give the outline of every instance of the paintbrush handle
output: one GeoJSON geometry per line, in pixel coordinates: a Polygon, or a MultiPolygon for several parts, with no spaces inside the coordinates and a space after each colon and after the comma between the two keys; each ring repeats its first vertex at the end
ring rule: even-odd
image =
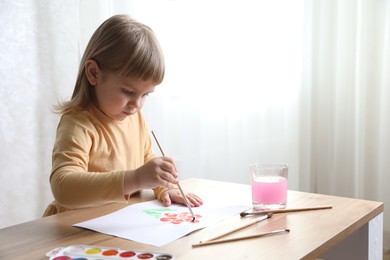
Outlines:
{"type": "Polygon", "coordinates": [[[196,247],[208,245],[217,244],[221,243],[238,241],[252,238],[256,238],[271,235],[286,232],[290,232],[290,230],[288,229],[285,229],[281,230],[276,230],[268,232],[252,235],[238,237],[226,239],[216,240],[201,242],[200,242],[191,246],[196,247]]]}
{"type": "Polygon", "coordinates": [[[186,196],[181,187],[179,183],[177,185],[184,200],[193,218],[195,218],[195,216],[193,212],[190,204],[186,196]]]}
{"type": "Polygon", "coordinates": [[[282,213],[291,212],[304,211],[315,210],[324,209],[328,209],[332,208],[332,205],[326,205],[324,206],[309,207],[301,208],[284,209],[266,210],[262,211],[262,213],[282,213]]]}
{"type": "MultiPolygon", "coordinates": [[[[195,219],[195,216],[193,212],[190,204],[188,200],[179,183],[177,185],[184,200],[186,205],[190,212],[193,218],[192,221],[196,220],[195,219]]],[[[151,132],[157,144],[162,155],[165,156],[165,154],[156,136],[152,130],[151,132]]]]}
{"type": "Polygon", "coordinates": [[[243,225],[238,227],[231,230],[218,235],[203,241],[202,242],[210,241],[215,240],[222,237],[240,230],[250,226],[266,219],[270,218],[273,215],[271,214],[267,214],[269,215],[262,216],[251,221],[243,225]]]}
{"type": "Polygon", "coordinates": [[[271,213],[284,213],[293,212],[304,211],[317,210],[324,209],[328,209],[332,208],[332,205],[325,205],[323,206],[310,207],[300,208],[282,209],[269,210],[265,210],[254,212],[242,212],[240,215],[243,217],[249,215],[261,215],[271,213]]]}

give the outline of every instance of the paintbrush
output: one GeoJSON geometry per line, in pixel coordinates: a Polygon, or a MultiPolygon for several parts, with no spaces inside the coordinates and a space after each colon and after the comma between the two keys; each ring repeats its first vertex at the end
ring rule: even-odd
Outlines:
{"type": "Polygon", "coordinates": [[[269,214],[259,217],[243,225],[226,232],[223,233],[213,237],[206,240],[200,241],[200,243],[206,242],[209,241],[215,240],[222,237],[235,232],[239,230],[243,229],[257,223],[272,217],[272,213],[269,213],[269,214]]]}
{"type": "MultiPolygon", "coordinates": [[[[181,187],[179,183],[177,183],[177,185],[182,196],[192,216],[192,222],[196,221],[195,220],[195,216],[193,212],[190,204],[181,187]]],[[[162,148],[159,143],[157,138],[153,131],[151,131],[152,134],[157,144],[162,155],[165,156],[165,154],[162,149],[162,148]]]]}
{"type": "Polygon", "coordinates": [[[252,235],[237,237],[225,239],[208,241],[202,242],[202,241],[196,244],[193,244],[192,247],[197,247],[202,246],[215,244],[229,242],[238,241],[246,239],[255,238],[277,234],[286,232],[290,232],[290,230],[288,229],[283,229],[281,230],[276,230],[268,232],[261,233],[252,235]]]}
{"type": "Polygon", "coordinates": [[[326,205],[322,206],[313,207],[299,208],[284,209],[266,210],[249,212],[245,212],[245,211],[240,213],[240,216],[243,217],[250,215],[262,215],[270,213],[286,213],[291,212],[306,211],[313,210],[328,209],[332,208],[332,205],[326,205]]]}

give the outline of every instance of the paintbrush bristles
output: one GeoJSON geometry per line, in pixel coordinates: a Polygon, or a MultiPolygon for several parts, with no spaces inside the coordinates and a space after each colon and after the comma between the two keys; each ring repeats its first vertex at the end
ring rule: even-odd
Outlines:
{"type": "MultiPolygon", "coordinates": [[[[196,218],[191,208],[191,206],[188,201],[187,198],[184,193],[179,183],[177,185],[184,200],[186,205],[188,208],[193,218],[192,217],[192,222],[194,222],[196,218]]],[[[152,130],[151,132],[157,144],[162,155],[165,156],[165,153],[164,153],[162,148],[158,141],[157,137],[156,136],[152,130]]]]}

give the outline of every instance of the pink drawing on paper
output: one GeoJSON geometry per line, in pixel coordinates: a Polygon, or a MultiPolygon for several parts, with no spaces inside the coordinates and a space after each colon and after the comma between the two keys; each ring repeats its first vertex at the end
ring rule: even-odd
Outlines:
{"type": "Polygon", "coordinates": [[[144,210],[145,213],[158,219],[162,222],[165,222],[175,224],[179,224],[188,222],[193,223],[200,223],[199,219],[203,217],[199,214],[195,214],[195,220],[196,221],[192,222],[192,216],[190,212],[174,212],[178,210],[174,209],[168,208],[159,208],[157,209],[150,209],[144,210]]]}

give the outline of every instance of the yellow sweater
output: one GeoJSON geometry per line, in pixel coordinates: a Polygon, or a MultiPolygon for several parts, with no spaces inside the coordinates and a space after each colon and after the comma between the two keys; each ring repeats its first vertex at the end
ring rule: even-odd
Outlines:
{"type": "MultiPolygon", "coordinates": [[[[114,121],[93,106],[88,110],[74,112],[63,115],[57,129],[57,134],[53,151],[52,164],[52,172],[50,178],[51,187],[55,200],[49,205],[44,214],[46,216],[66,211],[72,209],[97,206],[111,202],[127,202],[124,192],[124,174],[126,170],[138,168],[154,157],[150,136],[142,114],[138,112],[122,121],[114,121]]],[[[163,191],[163,187],[158,187],[154,189],[157,199],[163,191]]]]}

